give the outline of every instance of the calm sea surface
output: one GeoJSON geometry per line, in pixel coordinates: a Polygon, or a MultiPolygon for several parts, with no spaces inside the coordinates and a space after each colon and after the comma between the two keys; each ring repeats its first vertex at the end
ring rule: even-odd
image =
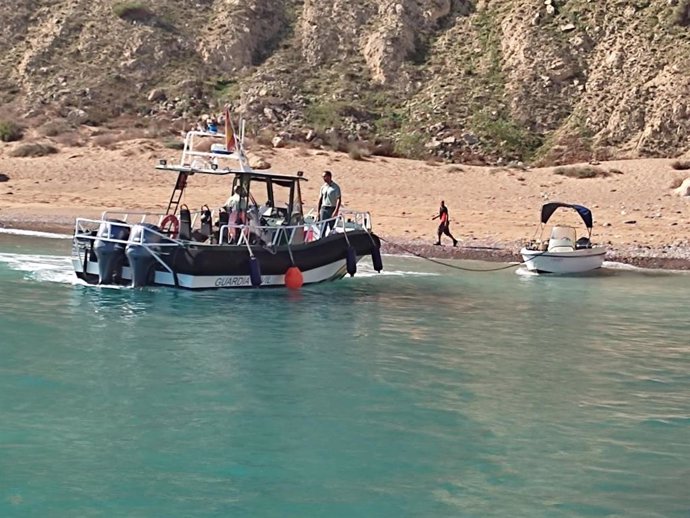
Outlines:
{"type": "Polygon", "coordinates": [[[0,517],[501,517],[689,517],[690,508],[690,275],[612,269],[586,278],[547,278],[510,271],[480,274],[457,272],[415,259],[384,257],[386,275],[375,275],[363,264],[356,278],[307,288],[296,293],[283,290],[182,292],[169,289],[132,290],[81,286],[74,278],[67,257],[70,241],[0,235],[0,517]]]}

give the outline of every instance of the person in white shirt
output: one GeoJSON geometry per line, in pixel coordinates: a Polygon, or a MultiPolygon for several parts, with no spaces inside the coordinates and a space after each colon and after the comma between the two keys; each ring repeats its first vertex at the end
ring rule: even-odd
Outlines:
{"type": "MultiPolygon", "coordinates": [[[[229,214],[229,225],[241,225],[246,223],[246,214],[248,202],[246,196],[243,196],[245,190],[239,185],[235,187],[234,193],[229,197],[224,205],[229,214]]],[[[239,228],[236,228],[234,234],[235,243],[239,237],[239,228]]]]}
{"type": "MultiPolygon", "coordinates": [[[[317,208],[320,220],[328,220],[338,215],[341,205],[341,192],[340,188],[332,179],[332,174],[329,170],[323,172],[322,176],[325,182],[320,191],[320,196],[317,208]]],[[[332,228],[334,224],[333,220],[327,225],[332,228]]]]}
{"type": "Polygon", "coordinates": [[[247,207],[247,201],[246,197],[242,197],[243,191],[242,187],[238,185],[235,189],[233,194],[226,200],[225,206],[229,212],[233,212],[237,213],[241,211],[246,211],[247,207]]]}

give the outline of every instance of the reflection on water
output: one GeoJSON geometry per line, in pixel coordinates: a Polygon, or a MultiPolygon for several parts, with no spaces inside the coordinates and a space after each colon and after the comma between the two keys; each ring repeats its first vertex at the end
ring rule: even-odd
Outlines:
{"type": "Polygon", "coordinates": [[[73,516],[97,515],[120,516],[686,516],[690,506],[686,483],[690,458],[690,350],[686,310],[689,276],[617,270],[583,278],[515,275],[513,271],[488,274],[453,273],[417,260],[385,258],[389,276],[365,275],[299,290],[181,291],[160,288],[139,290],[75,285],[60,276],[70,273],[68,262],[52,257],[40,277],[26,265],[51,253],[39,248],[30,250],[31,260],[21,261],[22,250],[0,251],[0,355],[0,470],[9,489],[0,488],[0,515],[73,516]]]}

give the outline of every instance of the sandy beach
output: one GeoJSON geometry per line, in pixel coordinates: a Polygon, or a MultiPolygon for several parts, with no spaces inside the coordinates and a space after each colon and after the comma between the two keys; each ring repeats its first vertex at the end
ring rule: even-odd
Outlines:
{"type": "MultiPolygon", "coordinates": [[[[690,199],[677,196],[671,188],[674,181],[690,176],[690,171],[674,171],[671,159],[646,159],[603,162],[596,167],[608,173],[606,177],[580,179],[556,174],[553,168],[508,168],[455,165],[378,157],[355,161],[346,154],[301,148],[274,149],[250,145],[250,153],[266,159],[274,172],[293,173],[301,169],[308,180],[303,191],[305,207],[316,206],[322,170],[331,170],[343,193],[343,203],[347,208],[371,211],[375,231],[385,239],[387,251],[401,251],[394,243],[428,256],[503,260],[514,259],[522,243],[536,236],[541,205],[549,200],[583,204],[592,209],[594,216],[593,241],[610,246],[609,259],[643,266],[690,269],[690,199]],[[437,225],[431,218],[437,211],[441,199],[450,209],[451,230],[462,243],[455,250],[446,236],[443,247],[433,247],[437,225]]],[[[110,150],[97,147],[62,148],[58,154],[36,158],[11,158],[8,144],[0,148],[0,172],[9,178],[0,184],[0,226],[6,227],[72,231],[75,216],[96,217],[104,210],[164,210],[176,177],[153,169],[159,158],[176,159],[179,154],[150,139],[116,143],[110,150]]],[[[191,178],[183,201],[193,209],[205,203],[216,209],[228,196],[230,179],[198,175],[191,178]]],[[[571,224],[585,233],[584,227],[574,211],[558,211],[551,221],[571,224]]]]}

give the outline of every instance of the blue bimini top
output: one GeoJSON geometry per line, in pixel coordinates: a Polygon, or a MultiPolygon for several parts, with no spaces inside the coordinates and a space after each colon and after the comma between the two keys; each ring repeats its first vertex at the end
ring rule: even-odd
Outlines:
{"type": "Polygon", "coordinates": [[[562,207],[571,208],[577,211],[588,229],[592,229],[593,223],[593,217],[590,209],[580,205],[557,202],[543,204],[541,212],[541,220],[542,224],[546,224],[551,216],[557,209],[562,207]]]}

